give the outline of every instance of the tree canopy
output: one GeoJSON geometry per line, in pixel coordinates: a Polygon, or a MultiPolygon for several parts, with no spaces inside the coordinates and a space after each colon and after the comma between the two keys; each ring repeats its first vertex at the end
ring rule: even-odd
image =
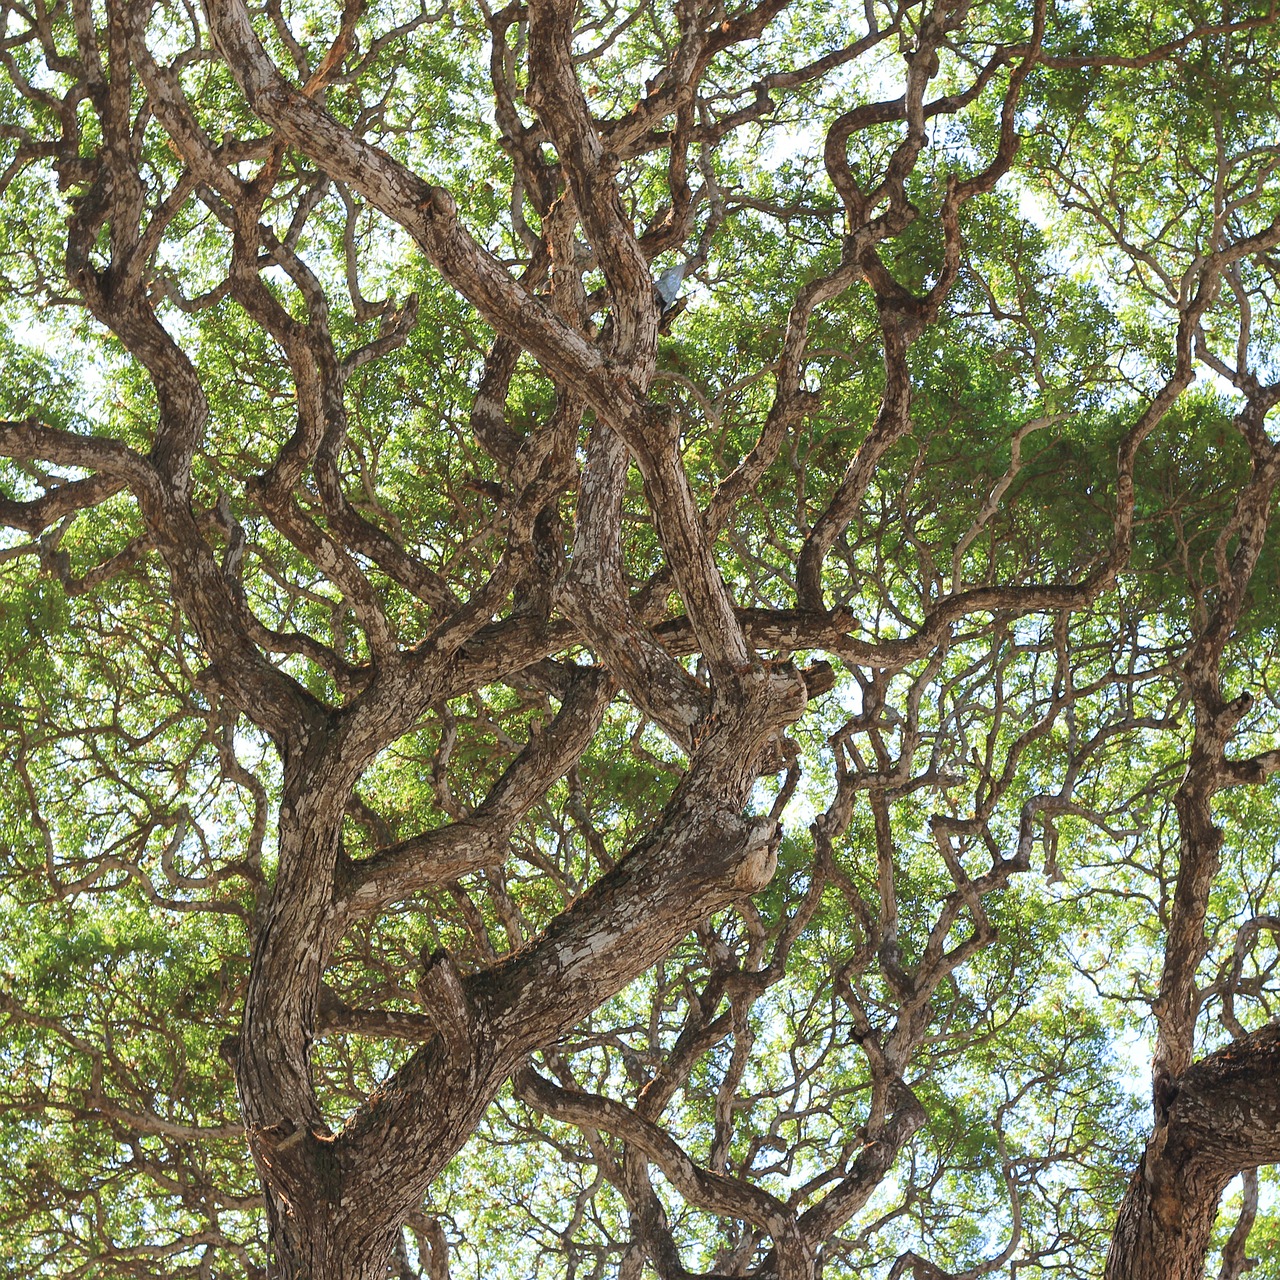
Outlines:
{"type": "Polygon", "coordinates": [[[445,1280],[452,1276],[759,1280],[1280,1277],[1280,1027],[1280,816],[1280,557],[1270,525],[1280,466],[1280,150],[1275,123],[1277,13],[1260,1],[1053,0],[511,0],[0,0],[0,922],[0,1259],[21,1276],[445,1280]]]}

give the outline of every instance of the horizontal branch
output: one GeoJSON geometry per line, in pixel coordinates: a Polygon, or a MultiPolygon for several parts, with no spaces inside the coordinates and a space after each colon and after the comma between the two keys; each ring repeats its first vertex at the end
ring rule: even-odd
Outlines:
{"type": "MultiPolygon", "coordinates": [[[[91,470],[136,489],[153,487],[156,479],[154,471],[145,458],[118,440],[81,434],[44,425],[34,418],[0,421],[0,456],[41,461],[60,466],[91,470]]],[[[98,501],[109,495],[102,494],[98,501]]]]}
{"type": "Polygon", "coordinates": [[[118,493],[127,486],[123,477],[98,474],[86,478],[67,482],[52,489],[39,498],[23,501],[16,501],[0,498],[0,525],[21,530],[35,536],[65,517],[97,505],[118,493]]]}

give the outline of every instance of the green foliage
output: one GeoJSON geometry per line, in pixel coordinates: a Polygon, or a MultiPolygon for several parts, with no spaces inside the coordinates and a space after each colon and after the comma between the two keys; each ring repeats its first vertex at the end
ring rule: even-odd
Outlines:
{"type": "MultiPolygon", "coordinates": [[[[778,869],[763,890],[709,916],[656,965],[540,1049],[532,1064],[563,1087],[619,1100],[712,1174],[812,1209],[881,1141],[900,1085],[925,1113],[875,1187],[823,1243],[824,1276],[882,1275],[910,1250],[951,1274],[1094,1277],[1150,1122],[1147,1070],[1183,835],[1174,808],[1199,725],[1185,657],[1231,589],[1241,496],[1259,469],[1240,406],[1280,370],[1274,247],[1233,256],[1189,342],[1199,379],[1147,414],[1179,369],[1176,329],[1212,253],[1260,237],[1280,211],[1274,126],[1276,25],[1259,11],[1107,1],[1050,10],[1044,48],[1015,105],[1021,147],[1009,173],[950,216],[949,192],[990,165],[1029,19],[1018,5],[986,4],[940,48],[924,145],[872,241],[883,279],[862,265],[811,313],[796,380],[809,399],[709,542],[735,607],[775,612],[763,664],[834,662],[834,684],[778,739],[747,807],[759,819],[779,801],[778,869]],[[868,473],[822,567],[823,649],[788,643],[802,550],[871,447],[896,377],[910,392],[906,422],[868,473]],[[956,277],[895,368],[884,335],[948,273],[956,277]]],[[[184,510],[261,667],[286,673],[328,724],[423,654],[481,651],[488,626],[544,628],[544,647],[461,693],[446,683],[359,774],[341,828],[338,879],[404,842],[474,824],[564,707],[567,672],[604,665],[561,598],[596,409],[579,412],[564,449],[571,476],[536,510],[538,535],[512,534],[529,463],[574,388],[522,353],[498,409],[507,449],[489,447],[479,397],[495,335],[406,232],[256,117],[193,10],[149,5],[143,35],[254,215],[239,223],[164,126],[142,77],[107,67],[133,118],[134,225],[96,216],[118,148],[102,126],[108,89],[79,65],[109,6],[9,6],[0,80],[2,440],[34,426],[150,456],[172,410],[141,357],[80,310],[87,271],[137,297],[188,360],[204,399],[184,510]],[[291,340],[342,369],[324,443],[308,438],[309,366],[291,340]],[[67,252],[81,219],[93,224],[82,272],[67,252]],[[138,263],[120,246],[153,227],[138,263]]],[[[182,606],[149,503],[125,485],[28,529],[30,508],[94,473],[6,442],[0,465],[0,1257],[14,1276],[210,1277],[263,1274],[267,1218],[243,1134],[233,1069],[254,943],[270,918],[286,752],[227,693],[207,636],[182,606]]],[[[677,222],[672,128],[700,194],[650,268],[689,265],[679,308],[664,317],[651,400],[674,418],[688,487],[704,510],[758,446],[777,402],[797,297],[855,261],[826,134],[847,112],[898,98],[927,12],[815,2],[784,7],[755,37],[706,56],[693,116],[672,109],[612,159],[624,216],[648,247],[677,222]]],[[[422,956],[444,948],[475,987],[554,928],[660,827],[712,716],[677,744],[631,691],[614,697],[589,743],[502,832],[497,859],[351,923],[328,958],[310,1061],[319,1115],[340,1132],[434,1032],[422,956]],[[365,1034],[340,1027],[352,1010],[377,1015],[365,1034]]],[[[495,107],[489,11],[300,2],[257,6],[255,28],[290,81],[307,86],[349,18],[351,41],[316,100],[332,119],[452,194],[467,232],[550,308],[573,273],[589,303],[575,337],[617,362],[618,308],[583,223],[547,248],[573,197],[534,105],[524,10],[513,11],[495,107]],[[548,192],[529,191],[518,147],[536,155],[548,192]]],[[[766,1232],[700,1204],[620,1133],[546,1115],[508,1085],[408,1222],[403,1271],[427,1268],[431,1224],[445,1230],[457,1274],[635,1277],[643,1181],[687,1271],[750,1274],[772,1248],[766,1232]]],[[[1221,790],[1212,813],[1226,834],[1206,905],[1196,1052],[1204,1054],[1277,1018],[1275,803],[1272,785],[1221,790]]],[[[669,74],[690,6],[581,4],[573,41],[584,101],[612,145],[669,74]]],[[[1251,694],[1227,751],[1236,760],[1276,749],[1280,558],[1266,536],[1215,666],[1225,700],[1251,694]]],[[[620,562],[638,623],[710,688],[640,466],[630,467],[621,500],[620,562]]],[[[889,109],[843,142],[851,182],[877,190],[906,134],[889,109]]],[[[1274,1175],[1264,1173],[1251,1275],[1280,1278],[1274,1175]]],[[[1242,1200],[1231,1190],[1214,1241],[1222,1250],[1242,1200]]]]}

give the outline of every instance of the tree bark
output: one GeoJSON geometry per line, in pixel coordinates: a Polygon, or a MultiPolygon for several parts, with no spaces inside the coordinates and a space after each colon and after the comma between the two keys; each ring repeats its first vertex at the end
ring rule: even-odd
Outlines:
{"type": "Polygon", "coordinates": [[[1237,1173],[1280,1160],[1280,1027],[1271,1026],[1234,1043],[1192,1066],[1170,1088],[1170,1101],[1131,1180],[1120,1209],[1105,1270],[1105,1280],[1201,1280],[1222,1191],[1237,1173]]]}

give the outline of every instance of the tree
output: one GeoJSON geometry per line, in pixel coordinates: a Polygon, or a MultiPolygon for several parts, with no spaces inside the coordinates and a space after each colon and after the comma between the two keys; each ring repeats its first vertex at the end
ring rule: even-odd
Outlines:
{"type": "Polygon", "coordinates": [[[430,10],[405,0],[36,0],[2,4],[6,362],[0,425],[3,627],[4,1249],[26,1275],[444,1278],[460,1258],[513,1274],[964,1277],[999,1273],[1160,1277],[1239,1276],[1276,1231],[1256,1171],[1280,1159],[1273,774],[1279,768],[1274,536],[1280,197],[1271,87],[1280,59],[1271,9],[920,2],[577,5],[560,0],[430,10]],[[1122,1052],[1150,1036],[1151,1110],[1135,1107],[1122,1052]]]}

